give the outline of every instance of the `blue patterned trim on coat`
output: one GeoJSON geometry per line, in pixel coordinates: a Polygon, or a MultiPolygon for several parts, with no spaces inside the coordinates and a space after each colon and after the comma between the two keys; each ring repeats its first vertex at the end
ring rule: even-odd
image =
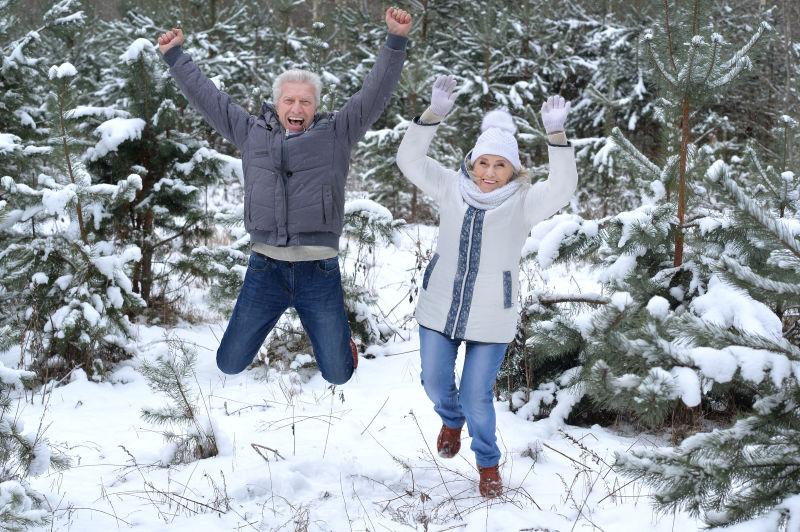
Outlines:
{"type": "Polygon", "coordinates": [[[459,254],[456,273],[454,278],[452,291],[451,304],[443,333],[447,336],[452,336],[460,304],[465,273],[468,259],[467,255],[469,244],[470,228],[472,220],[477,210],[469,205],[465,213],[460,234],[459,243],[459,254]]]}
{"type": "Polygon", "coordinates": [[[423,281],[422,285],[423,289],[427,289],[430,277],[437,262],[439,258],[439,254],[435,253],[428,264],[425,270],[423,277],[423,281]]]}
{"type": "Polygon", "coordinates": [[[504,304],[504,308],[512,308],[512,286],[511,271],[503,271],[503,282],[504,304]]]}
{"type": "Polygon", "coordinates": [[[456,328],[455,337],[464,339],[476,280],[480,261],[480,253],[482,238],[482,227],[485,214],[485,210],[476,209],[475,220],[472,233],[472,241],[470,249],[469,266],[465,285],[464,286],[463,301],[456,328]]]}

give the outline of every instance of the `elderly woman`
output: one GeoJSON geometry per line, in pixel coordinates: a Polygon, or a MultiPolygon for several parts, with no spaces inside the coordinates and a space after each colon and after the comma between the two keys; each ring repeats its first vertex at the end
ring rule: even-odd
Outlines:
{"type": "Polygon", "coordinates": [[[501,454],[496,442],[492,388],[509,342],[515,337],[518,314],[517,306],[519,263],[522,247],[533,225],[551,216],[567,203],[576,189],[577,175],[574,150],[565,138],[564,126],[570,105],[560,96],[552,96],[542,105],[541,114],[549,142],[549,175],[547,180],[532,185],[520,161],[513,120],[505,110],[491,111],[484,117],[480,135],[458,170],[448,169],[426,155],[438,125],[453,107],[455,82],[452,76],[439,76],[433,87],[430,107],[409,126],[398,151],[397,164],[405,176],[436,202],[441,217],[436,251],[426,269],[416,312],[419,328],[423,386],[443,424],[436,443],[439,456],[449,459],[459,452],[461,428],[466,422],[480,475],[479,490],[483,497],[497,497],[503,492],[498,469],[501,454]],[[460,385],[456,386],[454,371],[457,349],[462,342],[466,342],[466,354],[460,385]]]}

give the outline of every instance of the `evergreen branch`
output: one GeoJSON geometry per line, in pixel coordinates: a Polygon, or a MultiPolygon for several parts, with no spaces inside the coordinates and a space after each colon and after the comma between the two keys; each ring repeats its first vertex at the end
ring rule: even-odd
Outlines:
{"type": "Polygon", "coordinates": [[[749,69],[752,68],[752,62],[749,57],[744,57],[734,65],[735,66],[724,75],[709,83],[708,87],[712,89],[717,89],[733,81],[741,72],[745,68],[749,69]]]}
{"type": "Polygon", "coordinates": [[[800,361],[800,347],[795,346],[783,337],[768,338],[730,327],[724,327],[705,321],[697,316],[687,313],[671,326],[672,332],[677,335],[692,336],[695,341],[719,348],[727,347],[732,345],[748,347],[755,349],[771,351],[782,354],[794,361],[800,361]]]}
{"type": "Polygon", "coordinates": [[[759,205],[743,192],[739,188],[735,181],[728,176],[729,168],[721,161],[716,161],[709,169],[706,174],[706,179],[711,183],[719,186],[733,198],[739,208],[751,218],[760,224],[791,251],[794,255],[800,258],[800,244],[790,229],[783,223],[775,218],[766,210],[759,205]]]}
{"type": "Polygon", "coordinates": [[[615,149],[619,149],[622,154],[627,156],[626,160],[638,167],[643,172],[652,175],[653,179],[658,180],[662,172],[660,168],[652,162],[634,146],[631,142],[627,140],[618,127],[614,127],[612,131],[611,137],[614,143],[615,149]]]}
{"type": "Polygon", "coordinates": [[[766,30],[770,30],[773,28],[766,21],[762,21],[758,29],[748,42],[727,61],[721,65],[721,69],[729,69],[740,62],[749,52],[761,37],[766,30]]]}
{"type": "MultiPolygon", "coordinates": [[[[654,50],[652,43],[652,34],[645,34],[645,42],[646,48],[651,59],[656,68],[655,69],[669,86],[670,90],[675,91],[678,87],[676,79],[667,72],[667,68],[663,63],[654,50]]],[[[672,58],[671,53],[670,54],[670,58],[672,58]]]]}
{"type": "Polygon", "coordinates": [[[712,37],[713,43],[711,59],[709,63],[708,69],[701,83],[704,87],[706,85],[709,79],[718,58],[719,46],[719,39],[712,37]]]}
{"type": "Polygon", "coordinates": [[[670,24],[668,0],[663,0],[664,11],[665,21],[665,32],[667,37],[668,43],[668,55],[672,63],[673,71],[677,71],[677,67],[674,58],[674,49],[672,37],[672,33],[670,24]]]}
{"type": "Polygon", "coordinates": [[[538,301],[544,305],[550,305],[562,303],[582,303],[596,305],[604,305],[610,303],[610,298],[599,294],[549,294],[538,296],[538,301]]]}
{"type": "Polygon", "coordinates": [[[733,257],[727,256],[723,256],[720,260],[723,266],[723,270],[729,272],[743,282],[760,290],[772,292],[776,296],[780,297],[795,296],[800,296],[800,284],[776,281],[760,275],[755,272],[748,266],[739,264],[733,257]]]}

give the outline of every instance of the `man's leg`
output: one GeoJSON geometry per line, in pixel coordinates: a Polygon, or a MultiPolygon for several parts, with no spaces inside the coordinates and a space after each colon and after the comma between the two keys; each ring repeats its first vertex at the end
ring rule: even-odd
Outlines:
{"type": "Polygon", "coordinates": [[[439,332],[419,326],[421,365],[422,369],[421,376],[422,383],[426,393],[434,405],[434,409],[441,419],[443,424],[450,429],[461,429],[465,421],[459,401],[459,392],[455,384],[455,365],[457,350],[462,340],[454,340],[439,332]]]}
{"type": "Polygon", "coordinates": [[[354,362],[350,344],[351,335],[344,303],[344,299],[338,257],[327,259],[294,263],[294,306],[311,341],[315,357],[323,378],[332,384],[343,384],[349,380],[354,370],[354,362]]]}
{"type": "Polygon", "coordinates": [[[459,400],[467,421],[467,426],[472,439],[471,448],[475,454],[478,467],[494,466],[498,464],[501,454],[496,442],[496,420],[493,399],[493,387],[497,374],[505,355],[507,344],[467,342],[466,355],[460,386],[459,400]]]}
{"type": "Polygon", "coordinates": [[[290,303],[290,295],[282,266],[279,261],[275,261],[252,251],[248,262],[248,266],[244,281],[227,327],[217,352],[217,364],[220,370],[228,374],[236,374],[244,370],[252,361],[268,334],[290,303]]]}

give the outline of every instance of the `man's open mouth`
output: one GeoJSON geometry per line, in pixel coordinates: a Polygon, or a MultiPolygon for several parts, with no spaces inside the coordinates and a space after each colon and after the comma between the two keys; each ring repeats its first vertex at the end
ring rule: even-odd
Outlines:
{"type": "Polygon", "coordinates": [[[302,127],[305,121],[303,118],[298,118],[288,117],[288,123],[292,126],[298,127],[302,127]]]}

